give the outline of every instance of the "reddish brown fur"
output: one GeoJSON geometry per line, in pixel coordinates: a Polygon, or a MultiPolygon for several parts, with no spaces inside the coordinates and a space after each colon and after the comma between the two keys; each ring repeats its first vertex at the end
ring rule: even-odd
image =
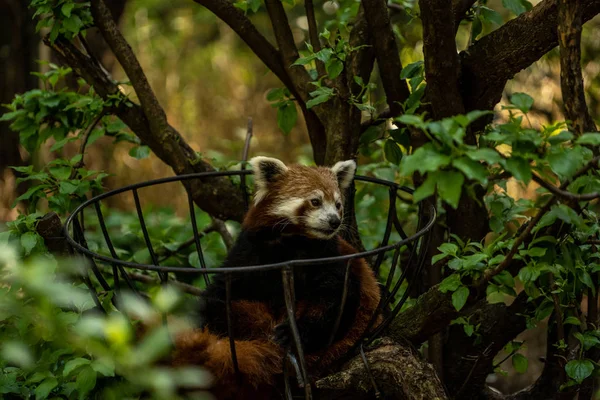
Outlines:
{"type": "MultiPolygon", "coordinates": [[[[252,206],[248,212],[243,222],[244,229],[253,230],[267,226],[276,226],[283,218],[272,215],[270,211],[275,204],[282,200],[288,199],[292,197],[307,197],[313,192],[318,189],[324,192],[324,200],[334,202],[335,191],[339,193],[339,188],[337,178],[330,168],[322,167],[310,167],[294,164],[288,166],[288,170],[275,182],[269,184],[267,195],[256,205],[252,206]]],[[[299,227],[288,226],[289,229],[299,229],[299,227]]],[[[308,203],[302,207],[309,208],[308,203]]]]}
{"type": "MultiPolygon", "coordinates": [[[[206,330],[197,329],[180,334],[174,339],[175,350],[172,355],[171,362],[174,366],[195,364],[204,366],[215,375],[216,381],[212,391],[218,399],[271,399],[275,376],[282,373],[283,349],[269,339],[273,327],[283,321],[275,319],[271,311],[264,304],[248,301],[238,301],[231,304],[236,324],[246,327],[248,336],[254,340],[235,340],[239,368],[243,378],[240,385],[236,379],[233,366],[228,338],[220,338],[206,330]]],[[[356,314],[355,322],[345,337],[324,350],[306,355],[307,364],[311,374],[317,376],[325,371],[334,362],[347,353],[363,334],[380,300],[380,293],[377,281],[372,270],[363,258],[351,260],[351,273],[360,280],[360,306],[356,314]]],[[[297,306],[296,312],[297,318],[306,313],[319,315],[322,309],[306,302],[300,302],[297,306]]],[[[357,253],[352,246],[340,238],[339,247],[341,255],[357,253]]]]}

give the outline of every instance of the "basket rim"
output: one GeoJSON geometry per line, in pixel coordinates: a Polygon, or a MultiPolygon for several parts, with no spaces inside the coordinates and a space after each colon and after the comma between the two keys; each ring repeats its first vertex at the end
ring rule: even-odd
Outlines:
{"type": "MultiPolygon", "coordinates": [[[[178,175],[145,181],[125,186],[102,193],[87,200],[74,209],[65,222],[63,230],[67,242],[79,252],[97,260],[120,266],[142,270],[195,274],[202,273],[214,274],[243,272],[266,271],[299,266],[311,266],[368,257],[397,249],[406,244],[417,240],[431,229],[437,218],[437,209],[429,202],[424,202],[428,207],[429,220],[425,223],[423,227],[412,235],[395,243],[377,247],[373,249],[347,255],[333,257],[306,259],[298,259],[275,263],[224,268],[218,267],[197,268],[193,267],[172,267],[149,264],[143,264],[121,260],[99,254],[91,251],[72,238],[69,232],[75,218],[87,207],[109,197],[129,191],[160,184],[209,177],[234,176],[238,175],[243,176],[252,174],[252,170],[233,170],[231,171],[215,171],[178,175]]],[[[355,175],[354,180],[383,185],[409,194],[413,193],[414,189],[386,180],[369,176],[355,175]]]]}

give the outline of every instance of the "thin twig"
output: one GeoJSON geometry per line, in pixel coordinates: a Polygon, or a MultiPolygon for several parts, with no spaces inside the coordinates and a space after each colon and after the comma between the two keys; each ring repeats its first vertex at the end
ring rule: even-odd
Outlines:
{"type": "Polygon", "coordinates": [[[84,155],[87,144],[90,136],[96,126],[104,116],[108,113],[108,109],[104,108],[92,121],[85,130],[80,147],[79,154],[81,155],[81,159],[74,166],[69,179],[74,179],[77,175],[77,169],[84,167],[84,155]]]}
{"type": "MultiPolygon", "coordinates": [[[[319,34],[316,21],[313,0],[305,0],[305,5],[306,15],[308,23],[309,36],[311,44],[315,53],[321,51],[321,44],[319,38],[319,34]]],[[[316,65],[318,76],[322,76],[326,75],[326,71],[324,65],[320,60],[316,60],[316,65]]]]}
{"type": "Polygon", "coordinates": [[[226,226],[224,221],[221,220],[214,217],[212,217],[212,225],[214,226],[214,230],[219,233],[225,245],[228,250],[233,246],[234,241],[226,226]]]}
{"type": "Polygon", "coordinates": [[[557,196],[570,200],[583,201],[587,201],[595,199],[600,197],[600,193],[596,192],[584,194],[575,194],[561,189],[544,180],[536,174],[532,174],[532,179],[541,186],[546,189],[550,192],[557,196]]]}
{"type": "Polygon", "coordinates": [[[248,161],[249,151],[251,140],[253,136],[253,121],[251,117],[248,118],[247,127],[247,132],[242,156],[242,160],[244,164],[248,161]]]}

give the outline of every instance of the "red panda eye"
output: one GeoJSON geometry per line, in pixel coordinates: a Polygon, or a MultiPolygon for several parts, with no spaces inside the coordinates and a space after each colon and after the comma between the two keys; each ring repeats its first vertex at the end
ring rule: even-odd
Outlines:
{"type": "Polygon", "coordinates": [[[312,199],[311,202],[312,206],[317,207],[319,207],[321,204],[321,200],[319,199],[312,199]]]}
{"type": "Polygon", "coordinates": [[[336,208],[339,210],[341,208],[342,204],[339,202],[337,203],[336,204],[336,208]]]}

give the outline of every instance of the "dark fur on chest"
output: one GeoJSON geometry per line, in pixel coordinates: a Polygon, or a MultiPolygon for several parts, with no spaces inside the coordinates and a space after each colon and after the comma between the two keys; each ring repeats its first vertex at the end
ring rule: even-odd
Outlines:
{"type": "MultiPolygon", "coordinates": [[[[294,277],[296,301],[311,309],[307,317],[300,317],[297,321],[303,343],[307,352],[321,348],[327,344],[336,320],[340,306],[346,269],[346,261],[327,264],[294,267],[294,277]]],[[[333,257],[340,255],[337,237],[327,240],[312,239],[302,236],[281,236],[270,230],[242,231],[222,267],[255,266],[294,260],[333,257]]],[[[233,302],[241,300],[254,301],[265,304],[275,320],[285,320],[285,304],[281,268],[270,271],[252,271],[232,274],[231,297],[233,302]]],[[[213,275],[213,280],[205,292],[201,309],[202,325],[208,327],[212,332],[227,336],[227,326],[225,308],[225,274],[213,275]]],[[[359,282],[350,274],[347,298],[341,323],[338,332],[338,338],[352,324],[354,312],[358,306],[359,282]]],[[[234,325],[235,339],[253,339],[245,335],[253,330],[248,327],[234,325]]]]}

